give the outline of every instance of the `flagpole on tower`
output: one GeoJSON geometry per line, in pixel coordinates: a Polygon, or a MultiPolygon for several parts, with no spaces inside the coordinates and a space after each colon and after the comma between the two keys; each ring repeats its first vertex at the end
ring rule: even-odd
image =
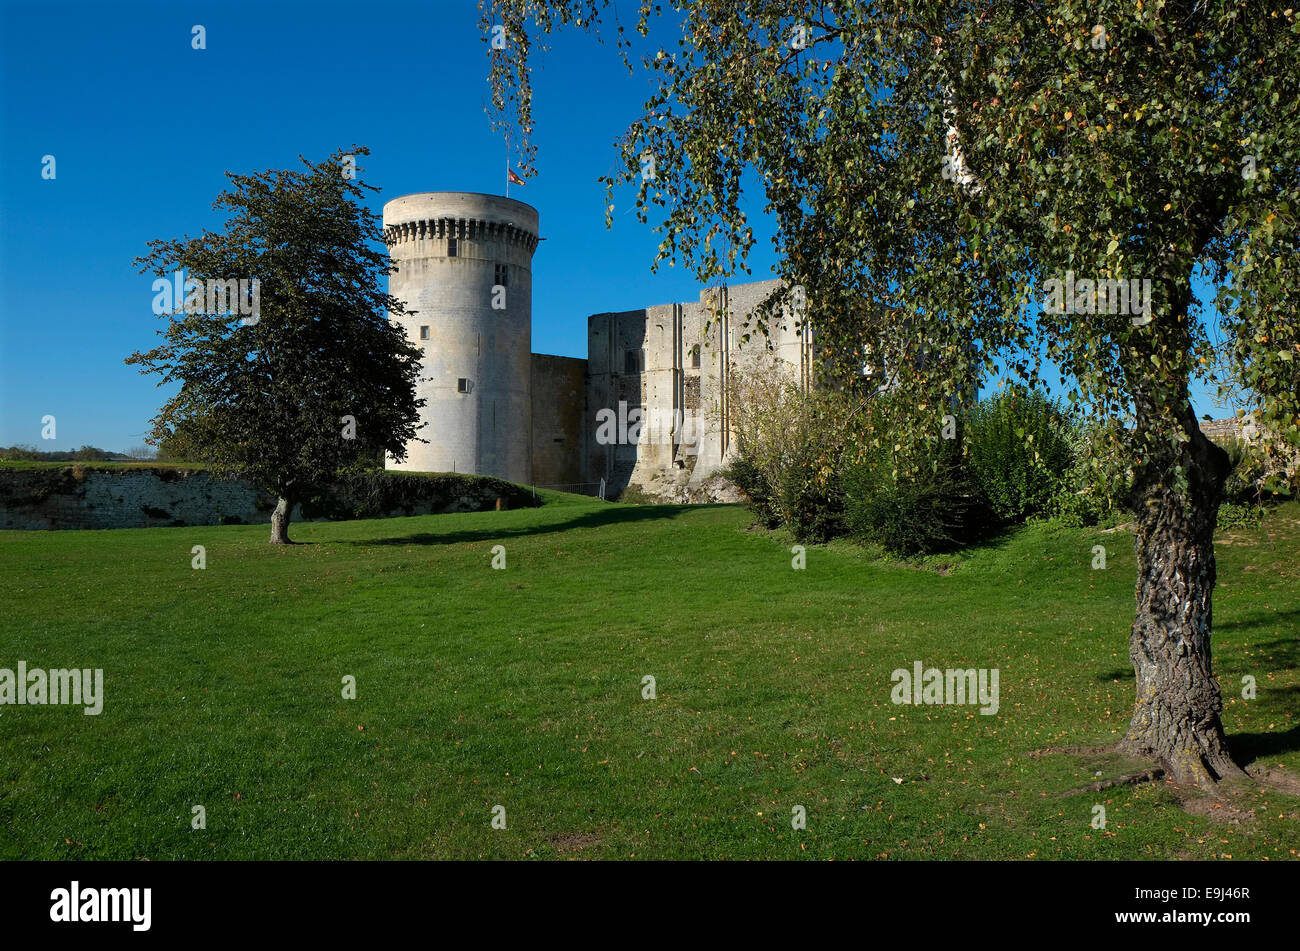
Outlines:
{"type": "Polygon", "coordinates": [[[509,198],[509,188],[511,184],[525,185],[527,181],[514,172],[510,165],[510,160],[508,138],[507,134],[506,163],[506,197],[509,198]]]}

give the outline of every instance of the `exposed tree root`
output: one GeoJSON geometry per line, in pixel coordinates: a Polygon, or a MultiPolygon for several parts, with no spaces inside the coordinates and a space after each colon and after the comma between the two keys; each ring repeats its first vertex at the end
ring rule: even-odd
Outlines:
{"type": "MultiPolygon", "coordinates": [[[[1232,800],[1241,798],[1247,788],[1238,783],[1224,784],[1229,780],[1238,779],[1294,796],[1300,796],[1300,778],[1281,767],[1253,764],[1244,770],[1231,760],[1209,766],[1203,758],[1195,757],[1195,768],[1183,772],[1190,780],[1181,781],[1169,764],[1154,762],[1150,767],[1113,778],[1100,780],[1059,794],[1061,798],[1131,786],[1163,779],[1184,812],[1231,824],[1251,822],[1255,819],[1255,809],[1242,807],[1232,800]]],[[[1152,761],[1151,757],[1134,756],[1132,749],[1122,744],[1109,747],[1050,747],[1032,751],[1026,755],[1036,758],[1051,754],[1066,754],[1080,756],[1115,755],[1152,761]]]]}
{"type": "Polygon", "coordinates": [[[1089,792],[1097,792],[1116,787],[1137,785],[1144,782],[1157,780],[1165,776],[1166,770],[1161,767],[1154,767],[1147,770],[1128,774],[1122,776],[1095,782],[1083,787],[1060,794],[1062,798],[1089,792]]]}
{"type": "Polygon", "coordinates": [[[1135,739],[1131,733],[1119,742],[1117,752],[1135,759],[1152,761],[1166,770],[1169,782],[1182,786],[1194,787],[1212,793],[1223,779],[1246,778],[1247,774],[1230,757],[1222,733],[1207,748],[1197,744],[1191,744],[1177,751],[1172,758],[1164,758],[1156,755],[1149,744],[1135,739]]]}
{"type": "Polygon", "coordinates": [[[1030,758],[1039,758],[1045,755],[1061,754],[1084,755],[1093,755],[1106,754],[1115,752],[1114,747],[1107,746],[1093,747],[1048,747],[1032,751],[1027,754],[1030,758]]]}

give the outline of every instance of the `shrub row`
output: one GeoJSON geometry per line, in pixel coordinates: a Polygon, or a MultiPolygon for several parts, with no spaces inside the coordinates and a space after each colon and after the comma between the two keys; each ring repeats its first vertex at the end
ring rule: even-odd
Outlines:
{"type": "Polygon", "coordinates": [[[503,506],[511,509],[537,506],[538,502],[527,488],[494,477],[458,474],[409,473],[359,466],[342,469],[333,484],[302,500],[302,514],[305,519],[346,519],[382,517],[402,511],[409,515],[430,512],[477,511],[491,508],[499,498],[503,506]]]}
{"type": "MultiPolygon", "coordinates": [[[[1012,386],[978,404],[953,439],[938,439],[913,447],[871,445],[867,432],[889,432],[890,418],[901,409],[883,395],[851,413],[833,397],[808,398],[800,405],[782,396],[782,419],[738,434],[739,454],[724,474],[744,492],[759,523],[770,528],[785,525],[799,541],[820,542],[846,534],[904,555],[938,552],[965,545],[998,530],[1033,519],[1049,518],[1074,526],[1112,524],[1125,517],[1133,475],[1127,430],[1116,423],[1081,422],[1041,393],[1012,386]]],[[[1263,501],[1264,461],[1249,445],[1237,441],[1227,446],[1233,469],[1224,489],[1221,525],[1254,518],[1252,507],[1263,501]]]]}

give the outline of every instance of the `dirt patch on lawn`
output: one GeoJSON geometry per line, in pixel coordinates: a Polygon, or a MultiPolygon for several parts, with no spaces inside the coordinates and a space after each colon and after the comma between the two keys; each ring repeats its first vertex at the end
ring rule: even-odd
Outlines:
{"type": "Polygon", "coordinates": [[[1188,814],[1202,816],[1216,821],[1234,825],[1253,821],[1255,817],[1254,809],[1241,809],[1227,799],[1196,794],[1184,796],[1176,794],[1182,808],[1188,814]]]}
{"type": "Polygon", "coordinates": [[[565,854],[580,852],[598,845],[601,840],[598,835],[589,833],[566,833],[552,837],[551,843],[558,853],[565,854]]]}
{"type": "Polygon", "coordinates": [[[1281,767],[1258,766],[1253,764],[1246,768],[1246,772],[1254,779],[1279,791],[1292,795],[1300,796],[1300,778],[1281,767]]]}

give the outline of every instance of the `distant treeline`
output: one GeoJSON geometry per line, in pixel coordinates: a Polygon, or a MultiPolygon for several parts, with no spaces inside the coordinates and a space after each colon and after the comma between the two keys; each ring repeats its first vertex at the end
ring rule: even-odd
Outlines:
{"type": "Polygon", "coordinates": [[[155,452],[145,446],[127,453],[112,452],[91,446],[83,446],[79,449],[62,451],[42,451],[33,446],[16,445],[9,447],[0,447],[0,461],[92,462],[101,462],[116,461],[125,462],[154,460],[155,452]]]}

